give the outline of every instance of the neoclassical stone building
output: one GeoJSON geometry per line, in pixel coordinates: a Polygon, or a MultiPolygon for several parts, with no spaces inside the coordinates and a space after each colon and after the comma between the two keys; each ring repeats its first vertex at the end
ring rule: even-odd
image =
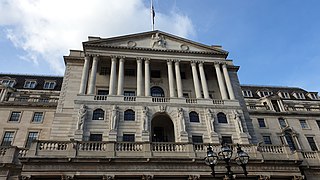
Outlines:
{"type": "MultiPolygon", "coordinates": [[[[240,86],[237,74],[239,67],[233,64],[232,60],[227,59],[228,53],[219,46],[208,46],[160,31],[147,32],[111,38],[89,37],[89,41],[83,42],[83,50],[71,50],[69,55],[64,57],[66,68],[63,80],[59,77],[32,77],[24,76],[25,80],[18,83],[16,75],[1,75],[1,112],[5,118],[1,119],[0,134],[2,138],[0,155],[1,171],[0,177],[30,179],[212,179],[210,167],[203,162],[210,143],[215,152],[220,152],[221,142],[228,143],[236,155],[235,144],[239,143],[244,151],[249,154],[250,160],[247,166],[248,177],[243,176],[241,168],[232,161],[232,169],[239,179],[302,179],[305,175],[312,180],[320,166],[317,145],[320,133],[318,128],[311,126],[317,122],[320,113],[319,102],[317,93],[309,93],[303,90],[303,94],[312,98],[301,101],[294,99],[283,99],[281,95],[272,96],[280,92],[271,87],[273,94],[259,96],[264,89],[252,86],[240,86]],[[305,133],[303,129],[296,128],[297,122],[281,128],[274,122],[279,118],[287,119],[291,116],[295,119],[308,121],[313,132],[305,133]],[[60,92],[59,98],[50,106],[38,100],[30,100],[30,98],[45,96],[51,98],[60,92]],[[294,134],[305,135],[306,139],[301,139],[301,143],[293,148],[290,139],[285,135],[290,130],[293,139],[294,134]],[[289,108],[293,106],[312,107],[312,110],[298,111],[289,108]],[[33,131],[37,129],[38,134],[32,138],[25,134],[33,131]],[[268,128],[260,128],[261,118],[265,120],[268,128]],[[15,99],[25,95],[24,104],[15,99]],[[32,123],[35,117],[41,120],[39,124],[32,123]],[[21,86],[10,85],[9,79],[13,81],[21,86]],[[15,119],[19,115],[18,122],[12,123],[11,118],[15,119]],[[47,115],[38,117],[41,112],[47,115]],[[247,95],[250,90],[252,97],[247,95]],[[273,105],[278,104],[278,109],[273,105]]],[[[220,161],[215,168],[217,179],[222,179],[226,171],[224,163],[220,161]]],[[[291,91],[289,87],[286,92],[295,96],[296,91],[291,91]]]]}

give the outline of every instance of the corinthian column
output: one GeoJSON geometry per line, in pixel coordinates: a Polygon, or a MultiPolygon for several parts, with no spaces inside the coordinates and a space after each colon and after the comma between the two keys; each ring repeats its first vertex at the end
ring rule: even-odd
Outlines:
{"type": "Polygon", "coordinates": [[[137,96],[142,96],[142,88],[143,84],[142,75],[142,60],[141,58],[137,58],[137,96]]]}
{"type": "Polygon", "coordinates": [[[196,96],[196,98],[202,98],[200,87],[200,84],[197,71],[196,64],[195,62],[191,62],[192,72],[194,85],[196,96]]]}
{"type": "Polygon", "coordinates": [[[88,90],[88,94],[92,94],[90,95],[94,94],[96,82],[97,66],[99,58],[98,56],[94,56],[93,59],[92,67],[90,77],[90,82],[88,90]]]}
{"type": "Polygon", "coordinates": [[[208,99],[210,98],[209,95],[208,90],[207,83],[204,70],[203,63],[202,61],[200,64],[199,62],[199,66],[200,76],[201,82],[204,95],[204,98],[208,99]]]}
{"type": "Polygon", "coordinates": [[[90,62],[90,56],[86,55],[88,56],[85,56],[84,61],[84,65],[82,73],[81,82],[80,87],[79,94],[85,94],[86,89],[88,81],[89,64],[90,62]]]}
{"type": "Polygon", "coordinates": [[[119,66],[119,71],[118,80],[118,84],[117,95],[123,95],[123,91],[124,79],[124,61],[125,63],[124,57],[120,57],[119,66]]]}
{"type": "Polygon", "coordinates": [[[172,65],[172,60],[168,60],[167,62],[168,72],[169,87],[170,93],[170,97],[175,97],[175,93],[174,82],[173,72],[172,65]]]}
{"type": "Polygon", "coordinates": [[[183,97],[182,83],[181,78],[179,63],[179,60],[176,60],[175,63],[175,69],[176,81],[177,87],[178,97],[181,98],[183,97]]]}
{"type": "Polygon", "coordinates": [[[227,87],[227,88],[229,95],[230,99],[233,100],[235,99],[234,93],[230,79],[226,65],[227,64],[223,64],[222,66],[223,70],[223,72],[225,79],[227,87]]]}
{"type": "Polygon", "coordinates": [[[145,59],[145,96],[150,96],[150,69],[149,67],[150,61],[149,59],[145,59]]]}
{"type": "Polygon", "coordinates": [[[220,68],[220,64],[218,63],[216,63],[214,64],[217,76],[219,87],[221,94],[223,100],[229,99],[228,98],[225,85],[223,81],[223,79],[220,68]]]}
{"type": "Polygon", "coordinates": [[[117,58],[114,56],[112,56],[111,59],[111,70],[110,74],[109,89],[109,95],[115,95],[115,91],[116,75],[116,68],[117,58]]]}

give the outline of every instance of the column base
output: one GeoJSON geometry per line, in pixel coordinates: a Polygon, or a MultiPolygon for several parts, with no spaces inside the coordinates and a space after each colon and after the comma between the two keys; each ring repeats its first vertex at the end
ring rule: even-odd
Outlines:
{"type": "Polygon", "coordinates": [[[109,139],[108,137],[109,141],[116,142],[117,140],[117,131],[115,130],[110,130],[109,135],[109,139]]]}
{"type": "Polygon", "coordinates": [[[83,130],[77,130],[75,131],[74,140],[77,141],[83,141],[83,130]]]}
{"type": "Polygon", "coordinates": [[[212,132],[211,131],[210,136],[211,143],[216,144],[220,144],[219,136],[216,132],[212,132]]]}

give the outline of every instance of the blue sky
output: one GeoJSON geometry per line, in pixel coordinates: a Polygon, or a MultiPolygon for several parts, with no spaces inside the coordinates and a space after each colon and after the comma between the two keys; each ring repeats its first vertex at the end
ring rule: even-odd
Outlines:
{"type": "MultiPolygon", "coordinates": [[[[320,91],[320,32],[320,1],[314,0],[303,1],[299,0],[218,0],[154,0],[156,15],[156,29],[182,36],[207,45],[222,45],[225,50],[229,51],[229,59],[233,60],[235,65],[240,65],[239,76],[241,84],[290,86],[301,87],[309,91],[320,91]]],[[[0,0],[0,9],[4,15],[0,17],[0,62],[6,66],[0,66],[0,72],[9,73],[16,73],[62,75],[64,70],[63,60],[62,56],[68,54],[69,49],[81,49],[81,42],[86,40],[89,35],[108,37],[146,31],[151,29],[150,21],[149,0],[111,0],[107,1],[99,0],[88,1],[62,0],[50,1],[8,0],[0,0]]]]}

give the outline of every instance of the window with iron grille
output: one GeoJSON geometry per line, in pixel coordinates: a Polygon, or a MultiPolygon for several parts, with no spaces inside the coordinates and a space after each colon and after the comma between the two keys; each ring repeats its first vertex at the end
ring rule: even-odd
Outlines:
{"type": "Polygon", "coordinates": [[[222,144],[226,143],[227,144],[232,144],[233,142],[232,141],[232,137],[230,136],[222,136],[222,144]]]}
{"type": "Polygon", "coordinates": [[[133,134],[123,134],[123,142],[135,142],[135,135],[133,134]]]}
{"type": "Polygon", "coordinates": [[[13,141],[14,135],[14,131],[6,131],[4,134],[2,141],[1,146],[11,146],[13,141]]]}
{"type": "Polygon", "coordinates": [[[104,120],[104,111],[101,109],[97,109],[93,111],[93,116],[92,120],[104,120]]]}
{"type": "Polygon", "coordinates": [[[191,122],[200,122],[198,113],[194,111],[191,111],[189,114],[190,123],[191,122]]]}
{"type": "Polygon", "coordinates": [[[227,118],[225,114],[221,112],[220,111],[217,115],[218,123],[228,123],[227,118]]]}
{"type": "Polygon", "coordinates": [[[102,141],[102,134],[90,134],[90,136],[89,140],[92,141],[102,141]]]}
{"type": "Polygon", "coordinates": [[[203,143],[203,139],[202,136],[196,135],[192,135],[192,142],[195,143],[203,143]]]}

